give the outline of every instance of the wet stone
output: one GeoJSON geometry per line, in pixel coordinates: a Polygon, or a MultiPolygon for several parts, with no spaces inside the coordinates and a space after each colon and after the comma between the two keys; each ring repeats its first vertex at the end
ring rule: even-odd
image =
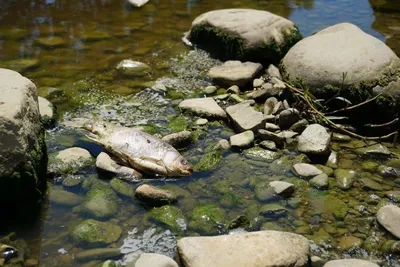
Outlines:
{"type": "Polygon", "coordinates": [[[383,189],[382,185],[368,178],[363,178],[359,180],[359,181],[363,189],[379,191],[382,191],[383,189]]]}
{"type": "Polygon", "coordinates": [[[210,95],[210,94],[214,94],[217,90],[217,87],[215,86],[208,86],[204,89],[204,93],[210,95]]]}
{"type": "Polygon", "coordinates": [[[254,141],[254,133],[251,131],[245,131],[245,132],[231,136],[230,139],[230,144],[232,148],[247,148],[252,146],[254,141]]]}
{"type": "Polygon", "coordinates": [[[116,67],[119,72],[123,75],[129,77],[137,77],[144,76],[151,72],[151,67],[145,63],[128,59],[121,61],[116,67]]]}
{"type": "Polygon", "coordinates": [[[195,121],[195,125],[202,126],[206,125],[208,122],[208,120],[206,119],[198,119],[195,121]]]}
{"type": "Polygon", "coordinates": [[[324,173],[320,174],[311,179],[309,182],[312,187],[319,189],[327,189],[329,185],[328,175],[324,173]]]}
{"type": "Polygon", "coordinates": [[[296,122],[288,129],[295,132],[296,132],[300,134],[304,131],[309,124],[307,120],[306,119],[302,119],[302,120],[296,122]]]}
{"type": "Polygon", "coordinates": [[[175,203],[178,201],[178,197],[172,192],[168,190],[158,188],[150,185],[145,184],[140,186],[136,189],[135,195],[135,198],[144,203],[159,206],[171,204],[175,203]]]}
{"type": "Polygon", "coordinates": [[[84,180],[82,176],[76,175],[68,175],[63,179],[62,184],[65,188],[73,188],[81,185],[83,181],[84,180]]]}
{"type": "Polygon", "coordinates": [[[258,200],[262,202],[266,202],[272,200],[277,199],[277,196],[275,190],[266,182],[261,182],[257,184],[256,185],[254,191],[255,191],[255,195],[258,200]]]}
{"type": "Polygon", "coordinates": [[[338,184],[339,188],[343,189],[347,189],[351,188],[354,182],[356,176],[356,172],[352,170],[338,169],[337,168],[334,172],[334,175],[338,184]]]}
{"type": "Polygon", "coordinates": [[[342,251],[347,251],[355,247],[361,247],[362,243],[363,243],[361,239],[353,236],[345,236],[340,239],[338,249],[342,251]]]}
{"type": "Polygon", "coordinates": [[[189,225],[190,228],[205,234],[214,234],[218,233],[219,226],[224,223],[225,219],[225,214],[224,210],[212,204],[207,204],[209,205],[204,205],[198,206],[192,211],[191,216],[191,221],[189,225]]]}
{"type": "Polygon", "coordinates": [[[57,153],[50,155],[49,159],[49,163],[48,172],[52,174],[63,174],[74,173],[83,168],[87,167],[91,165],[93,161],[92,157],[89,152],[85,149],[77,147],[72,147],[74,148],[69,148],[61,151],[57,153]]]}
{"type": "Polygon", "coordinates": [[[287,182],[281,181],[273,181],[269,183],[269,186],[274,190],[276,194],[285,196],[289,196],[293,194],[295,190],[295,186],[292,184],[287,182]]]}
{"type": "Polygon", "coordinates": [[[279,113],[279,127],[284,130],[288,129],[295,123],[300,119],[299,111],[298,110],[293,108],[288,108],[290,109],[283,110],[283,111],[279,113]]]}
{"type": "Polygon", "coordinates": [[[105,185],[97,188],[92,186],[92,189],[87,193],[83,204],[75,209],[78,211],[91,217],[96,219],[103,220],[111,217],[116,214],[118,205],[118,198],[116,194],[108,185],[105,185]]]}
{"type": "Polygon", "coordinates": [[[272,123],[267,123],[269,122],[265,123],[265,129],[268,131],[275,132],[280,130],[279,126],[276,125],[272,123]]]}
{"type": "Polygon", "coordinates": [[[351,137],[347,135],[337,133],[333,133],[332,136],[332,141],[341,142],[347,142],[351,141],[351,137]]]}
{"type": "Polygon", "coordinates": [[[117,258],[121,256],[122,254],[119,248],[95,248],[97,249],[84,250],[75,254],[74,253],[74,258],[78,261],[84,262],[98,260],[107,260],[111,258],[117,258]]]}
{"type": "Polygon", "coordinates": [[[369,146],[358,148],[354,151],[359,155],[365,158],[383,158],[383,159],[392,157],[391,156],[391,153],[388,148],[387,148],[381,144],[378,144],[380,143],[369,146]]]}
{"type": "Polygon", "coordinates": [[[335,260],[329,261],[322,267],[378,267],[380,266],[376,264],[369,261],[357,259],[343,259],[341,260],[335,260]]]}
{"type": "Polygon", "coordinates": [[[280,157],[281,154],[277,152],[266,150],[259,147],[253,147],[255,148],[248,149],[243,152],[246,157],[258,160],[267,161],[265,162],[270,162],[280,157]]]}
{"type": "Polygon", "coordinates": [[[157,267],[178,267],[178,264],[172,259],[166,256],[161,254],[151,253],[142,253],[135,262],[134,267],[150,267],[148,266],[157,267]]]}
{"type": "Polygon", "coordinates": [[[71,235],[75,243],[81,246],[95,247],[107,245],[111,244],[117,241],[121,235],[122,231],[120,227],[111,223],[107,222],[101,222],[90,219],[81,223],[74,228],[71,235]]]}
{"type": "Polygon", "coordinates": [[[112,180],[111,178],[110,185],[111,187],[117,194],[128,198],[133,199],[135,190],[133,185],[126,182],[122,180],[117,178],[113,178],[112,180]]]}
{"type": "Polygon", "coordinates": [[[363,161],[361,165],[362,169],[369,172],[373,172],[378,168],[380,164],[376,162],[372,161],[363,161]]]}
{"type": "Polygon", "coordinates": [[[391,200],[398,203],[400,202],[400,191],[388,191],[387,193],[386,191],[386,196],[391,200]]]}
{"type": "Polygon", "coordinates": [[[298,151],[307,155],[325,155],[329,153],[330,135],[324,127],[318,124],[312,124],[307,127],[298,138],[298,148],[297,146],[298,151]]]}
{"type": "Polygon", "coordinates": [[[149,213],[150,218],[161,223],[166,225],[171,228],[171,230],[179,232],[182,231],[186,230],[186,219],[182,212],[179,208],[172,206],[168,205],[157,208],[153,208],[149,213]]]}
{"type": "Polygon", "coordinates": [[[240,90],[238,86],[237,85],[234,85],[230,86],[227,90],[228,93],[237,94],[237,95],[240,94],[240,90]]]}
{"type": "Polygon", "coordinates": [[[76,194],[53,187],[50,191],[50,202],[54,203],[58,205],[67,206],[74,206],[79,205],[82,201],[84,199],[80,196],[76,194]]]}
{"type": "Polygon", "coordinates": [[[273,151],[276,151],[277,149],[275,142],[271,141],[263,141],[259,143],[259,146],[262,148],[273,151]]]}
{"type": "Polygon", "coordinates": [[[394,205],[387,205],[382,207],[378,210],[377,217],[378,222],[387,230],[391,233],[398,238],[400,238],[400,223],[399,225],[400,217],[400,208],[394,205]]]}
{"type": "Polygon", "coordinates": [[[261,215],[267,218],[274,219],[284,217],[286,217],[288,213],[288,210],[284,207],[279,204],[271,203],[273,204],[269,204],[263,205],[260,209],[260,215],[261,215]]]}
{"type": "Polygon", "coordinates": [[[40,46],[48,49],[61,47],[66,45],[66,41],[63,38],[55,36],[51,36],[53,37],[44,37],[38,38],[34,41],[40,46]]]}
{"type": "Polygon", "coordinates": [[[321,170],[314,166],[310,164],[304,163],[297,163],[299,164],[294,164],[293,167],[294,170],[297,175],[303,178],[310,178],[314,177],[323,173],[321,170]]]}

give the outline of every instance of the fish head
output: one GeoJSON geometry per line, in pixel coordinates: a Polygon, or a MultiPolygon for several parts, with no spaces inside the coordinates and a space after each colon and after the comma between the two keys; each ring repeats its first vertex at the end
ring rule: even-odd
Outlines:
{"type": "Polygon", "coordinates": [[[192,174],[193,172],[193,168],[189,162],[181,155],[176,151],[171,151],[167,152],[164,158],[164,163],[168,171],[168,175],[173,176],[188,176],[192,174]]]}

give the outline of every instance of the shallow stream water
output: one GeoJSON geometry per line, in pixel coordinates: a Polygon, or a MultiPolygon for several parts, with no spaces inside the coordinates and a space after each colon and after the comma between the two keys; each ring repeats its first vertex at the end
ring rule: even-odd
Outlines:
{"type": "MultiPolygon", "coordinates": [[[[91,118],[114,121],[128,126],[141,125],[151,132],[165,134],[192,126],[196,118],[180,115],[176,108],[176,100],[199,95],[200,90],[209,83],[203,76],[209,67],[219,63],[200,51],[191,51],[181,43],[182,33],[188,30],[193,19],[203,12],[221,8],[249,8],[264,9],[290,19],[297,25],[305,37],[325,27],[344,21],[356,24],[363,30],[384,41],[399,55],[400,51],[400,5],[395,1],[339,0],[315,1],[311,0],[231,1],[191,0],[151,1],[141,9],[132,8],[122,0],[38,0],[22,1],[2,0],[0,4],[0,66],[19,71],[35,83],[41,96],[45,97],[57,106],[60,121],[69,121],[75,118],[91,118]],[[133,79],[119,75],[115,69],[119,61],[129,58],[144,62],[153,68],[151,75],[133,79]],[[48,48],[42,38],[57,37],[57,47],[48,48]],[[163,83],[168,89],[167,94],[148,88],[163,83]]],[[[212,171],[198,172],[190,177],[177,180],[151,180],[147,182],[173,191],[181,195],[177,207],[182,210],[188,222],[177,232],[148,218],[149,209],[131,199],[119,197],[118,212],[109,221],[122,228],[122,237],[110,247],[121,247],[124,253],[138,251],[157,252],[172,256],[175,254],[174,240],[179,237],[202,234],[211,235],[228,232],[222,226],[205,233],[190,225],[191,213],[196,206],[213,204],[222,209],[224,224],[241,215],[256,221],[254,229],[274,229],[299,233],[314,241],[313,254],[328,259],[350,256],[375,260],[384,266],[400,266],[396,257],[379,250],[383,243],[394,238],[377,225],[374,218],[377,208],[388,201],[385,192],[400,189],[399,179],[381,177],[377,166],[388,162],[376,160],[367,164],[354,153],[355,148],[366,145],[354,140],[349,142],[335,143],[331,147],[338,152],[339,167],[356,171],[358,178],[368,178],[379,183],[380,187],[373,189],[358,182],[348,192],[338,189],[332,177],[330,189],[323,191],[312,189],[305,181],[295,177],[287,166],[294,162],[297,154],[290,148],[266,159],[233,152],[224,153],[222,162],[212,171]],[[293,198],[273,200],[285,208],[288,214],[273,219],[257,216],[264,203],[254,194],[256,186],[274,180],[288,181],[296,184],[296,192],[293,198]],[[362,249],[344,251],[338,248],[341,238],[348,234],[363,241],[362,249]],[[346,210],[347,216],[343,218],[334,211],[338,209],[346,210]]],[[[28,220],[2,225],[1,235],[15,230],[17,237],[26,241],[30,250],[29,258],[39,259],[40,266],[95,266],[99,261],[76,261],[73,254],[88,248],[75,245],[68,234],[72,228],[87,218],[71,208],[49,202],[51,194],[63,189],[60,178],[50,182],[49,195],[36,215],[28,220]]],[[[52,153],[74,146],[87,148],[95,158],[103,149],[86,139],[82,131],[59,126],[47,132],[48,153],[52,153]]],[[[227,124],[214,123],[203,129],[198,142],[182,152],[194,165],[213,146],[218,138],[227,138],[234,133],[227,124]]],[[[108,184],[109,178],[99,173],[92,166],[77,174],[83,179],[101,179],[108,184]]],[[[85,196],[85,189],[79,186],[69,190],[79,195],[85,196]]],[[[399,154],[400,150],[391,147],[392,152],[399,154]]],[[[130,183],[134,187],[140,183],[130,183]]]]}

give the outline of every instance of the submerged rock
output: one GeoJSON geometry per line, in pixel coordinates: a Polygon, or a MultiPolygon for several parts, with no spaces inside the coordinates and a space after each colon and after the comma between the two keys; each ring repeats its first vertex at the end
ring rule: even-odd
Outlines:
{"type": "MultiPolygon", "coordinates": [[[[5,69],[9,69],[15,71],[19,73],[23,73],[27,71],[35,69],[39,67],[39,63],[38,59],[16,59],[14,60],[2,61],[0,64],[0,68],[5,68],[2,71],[1,75],[5,75],[6,73],[4,72],[9,72],[9,70],[5,70],[5,69]]],[[[19,79],[23,77],[20,77],[16,76],[12,78],[15,79],[19,79]]],[[[6,81],[9,82],[10,80],[6,81]]],[[[28,82],[31,83],[31,81],[28,82]]],[[[9,75],[11,74],[6,74],[9,75]]]]}
{"type": "Polygon", "coordinates": [[[304,267],[308,266],[309,250],[310,250],[308,240],[303,236],[291,233],[274,231],[261,231],[250,233],[218,236],[212,237],[187,237],[183,238],[178,241],[178,251],[184,265],[193,267],[216,266],[223,266],[238,267],[245,266],[249,267],[268,266],[291,266],[304,267]]]}
{"type": "Polygon", "coordinates": [[[63,38],[56,36],[52,36],[48,37],[45,37],[37,38],[35,41],[38,45],[44,48],[48,49],[52,49],[61,47],[66,45],[67,44],[65,40],[63,38]]]}
{"type": "Polygon", "coordinates": [[[67,206],[76,206],[80,204],[82,202],[83,198],[80,196],[76,194],[60,189],[55,188],[51,188],[50,193],[50,202],[60,205],[67,206]]]}
{"type": "Polygon", "coordinates": [[[342,251],[347,251],[356,247],[361,247],[361,246],[363,242],[361,239],[353,236],[343,236],[339,241],[338,249],[342,251]]]}
{"type": "Polygon", "coordinates": [[[166,225],[172,230],[178,232],[186,230],[186,219],[182,211],[178,208],[174,206],[168,205],[157,208],[153,208],[149,213],[150,218],[154,219],[154,220],[166,225]]]}
{"type": "Polygon", "coordinates": [[[359,148],[358,148],[354,151],[359,155],[365,158],[382,158],[384,159],[389,158],[392,156],[391,153],[388,148],[387,148],[380,143],[369,146],[366,145],[366,146],[359,148]]]}
{"type": "Polygon", "coordinates": [[[111,223],[107,222],[101,222],[90,219],[81,223],[74,228],[71,234],[71,236],[76,244],[81,246],[96,247],[103,246],[111,244],[115,242],[120,238],[122,231],[120,227],[111,223]]]}
{"type": "Polygon", "coordinates": [[[388,231],[398,238],[400,238],[400,223],[399,225],[400,217],[400,208],[394,205],[387,205],[382,207],[378,210],[377,217],[378,222],[388,231]]]}
{"type": "Polygon", "coordinates": [[[93,162],[93,159],[90,153],[85,149],[77,147],[72,147],[74,148],[69,148],[53,154],[49,158],[49,162],[48,173],[57,175],[61,174],[71,174],[75,173],[81,169],[91,166],[93,162]]]}
{"type": "Polygon", "coordinates": [[[86,250],[74,254],[74,259],[75,259],[82,262],[100,260],[114,259],[118,258],[123,255],[122,254],[119,248],[98,248],[94,249],[86,250]]]}
{"type": "Polygon", "coordinates": [[[251,106],[255,102],[252,100],[248,100],[241,103],[226,108],[227,113],[232,120],[237,130],[241,132],[249,130],[255,131],[262,128],[264,122],[264,118],[262,113],[257,111],[251,106]]]}
{"type": "Polygon", "coordinates": [[[290,183],[282,181],[273,181],[269,184],[275,192],[276,194],[285,196],[289,196],[293,194],[295,189],[294,185],[290,183]]]}
{"type": "Polygon", "coordinates": [[[163,189],[157,188],[153,186],[145,184],[138,187],[135,192],[135,198],[144,203],[147,204],[158,206],[166,205],[175,203],[178,201],[178,197],[173,192],[163,189]]]}
{"type": "Polygon", "coordinates": [[[199,171],[208,171],[212,170],[218,166],[218,165],[222,160],[222,154],[220,150],[216,150],[212,151],[203,155],[199,162],[194,166],[194,170],[199,171]]]}
{"type": "Polygon", "coordinates": [[[337,169],[334,171],[334,175],[336,179],[339,188],[343,189],[347,189],[351,188],[354,182],[356,176],[356,172],[352,170],[341,169],[337,169]]]}
{"type": "Polygon", "coordinates": [[[188,111],[195,114],[196,115],[205,117],[210,118],[219,119],[223,119],[227,118],[227,115],[223,109],[216,103],[214,99],[210,97],[211,98],[200,98],[188,99],[183,101],[179,103],[179,108],[185,111],[188,111]]]}
{"type": "Polygon", "coordinates": [[[341,260],[335,260],[329,261],[322,267],[378,267],[380,266],[376,264],[369,261],[357,259],[343,259],[341,260]]]}
{"type": "Polygon", "coordinates": [[[260,73],[262,69],[262,65],[258,63],[248,62],[243,63],[239,61],[227,61],[222,65],[211,68],[207,75],[217,84],[221,86],[232,86],[236,85],[240,87],[245,87],[250,84],[253,79],[260,73]]]}
{"type": "Polygon", "coordinates": [[[110,182],[110,185],[113,190],[118,194],[125,197],[132,199],[134,198],[135,190],[134,186],[122,180],[117,178],[113,178],[110,182]]]}
{"type": "Polygon", "coordinates": [[[116,67],[119,72],[123,75],[129,77],[138,77],[148,75],[151,71],[151,67],[148,65],[144,63],[138,61],[130,60],[132,59],[128,59],[121,61],[116,67]]]}
{"type": "Polygon", "coordinates": [[[47,154],[44,133],[40,120],[40,116],[37,98],[37,90],[35,85],[28,79],[13,71],[0,68],[0,158],[0,180],[2,185],[0,189],[0,199],[7,201],[7,206],[11,207],[14,202],[21,204],[22,198],[26,204],[31,203],[35,203],[35,199],[41,197],[41,193],[46,185],[47,154]]]}
{"type": "Polygon", "coordinates": [[[85,198],[84,202],[81,206],[77,207],[77,211],[88,215],[96,219],[103,220],[109,218],[114,215],[117,211],[118,202],[118,198],[115,192],[110,188],[106,185],[101,188],[92,187],[92,188],[87,194],[85,198]]]}
{"type": "Polygon", "coordinates": [[[220,208],[212,204],[206,205],[198,206],[192,211],[191,216],[191,220],[189,224],[189,227],[203,234],[214,234],[218,233],[219,226],[224,223],[225,219],[225,211],[220,208]]]}
{"type": "Polygon", "coordinates": [[[298,151],[307,155],[312,155],[314,156],[325,155],[329,153],[330,135],[324,127],[318,124],[312,124],[307,127],[298,138],[298,151]]]}
{"type": "Polygon", "coordinates": [[[310,185],[318,189],[327,189],[329,185],[328,175],[324,173],[323,173],[316,176],[309,181],[310,185]]]}
{"type": "Polygon", "coordinates": [[[260,62],[269,61],[278,62],[295,43],[302,38],[296,26],[290,21],[284,18],[262,10],[243,9],[224,9],[207,12],[199,16],[194,20],[188,37],[191,42],[201,47],[215,56],[224,60],[228,59],[247,60],[260,62]]]}

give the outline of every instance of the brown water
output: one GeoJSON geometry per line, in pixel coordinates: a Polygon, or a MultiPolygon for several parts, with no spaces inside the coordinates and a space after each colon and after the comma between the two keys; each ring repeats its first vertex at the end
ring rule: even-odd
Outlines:
{"type": "MultiPolygon", "coordinates": [[[[40,95],[48,98],[57,106],[61,118],[97,116],[127,124],[141,124],[151,126],[158,132],[167,133],[171,131],[169,121],[178,114],[170,100],[191,94],[187,91],[201,88],[205,83],[201,75],[213,61],[197,53],[187,56],[188,49],[179,41],[183,32],[188,30],[193,19],[205,11],[221,8],[251,8],[264,9],[293,20],[305,36],[333,24],[345,21],[352,22],[365,31],[385,41],[396,53],[400,55],[400,5],[395,1],[340,0],[334,1],[278,1],[226,1],[195,0],[189,1],[151,1],[141,9],[130,8],[124,1],[107,0],[77,1],[54,0],[40,1],[0,1],[0,66],[17,69],[36,83],[40,95]],[[145,62],[153,68],[152,75],[132,80],[118,75],[114,70],[119,61],[128,58],[145,62]],[[149,82],[172,77],[176,79],[171,82],[173,89],[164,97],[141,90],[148,87],[149,82]],[[58,47],[48,48],[40,43],[40,38],[60,37],[58,47]],[[129,106],[123,106],[127,102],[142,102],[142,107],[134,110],[129,106]],[[31,59],[29,68],[18,67],[20,59],[31,59]]],[[[392,238],[367,219],[375,212],[379,201],[373,201],[371,196],[375,194],[384,199],[384,191],[374,192],[357,187],[353,190],[344,192],[334,187],[327,192],[311,189],[301,180],[292,177],[290,171],[276,172],[269,162],[255,160],[237,153],[228,153],[215,171],[197,173],[193,177],[177,181],[151,182],[156,185],[170,187],[184,195],[177,205],[189,219],[190,213],[197,205],[214,203],[224,209],[226,222],[243,213],[250,217],[264,204],[254,196],[254,183],[280,179],[294,183],[299,187],[292,202],[280,201],[289,211],[288,217],[272,221],[262,220],[260,229],[277,229],[305,234],[316,240],[322,224],[326,230],[332,224],[331,243],[315,247],[314,254],[329,258],[344,256],[336,247],[341,236],[352,233],[370,245],[372,236],[385,240],[392,238]],[[344,221],[336,220],[326,204],[342,199],[348,207],[350,215],[344,221]]],[[[87,248],[75,245],[66,233],[85,218],[68,207],[59,206],[45,201],[42,209],[36,217],[0,229],[4,233],[14,229],[18,236],[26,240],[32,252],[29,257],[40,260],[40,266],[82,266],[86,263],[73,260],[74,254],[87,248]]],[[[169,228],[150,221],[146,216],[148,209],[132,200],[121,198],[118,212],[110,221],[123,229],[122,239],[110,246],[123,247],[127,251],[135,251],[126,244],[141,240],[139,247],[146,251],[154,251],[172,255],[174,250],[174,234],[162,232],[169,228]],[[157,229],[165,241],[160,244],[153,244],[154,238],[143,238],[150,229],[157,229]],[[136,235],[127,233],[138,228],[136,235]]],[[[72,146],[86,147],[95,157],[102,149],[82,137],[82,133],[60,128],[47,134],[50,153],[72,146]]],[[[205,132],[207,136],[183,153],[195,164],[217,137],[228,138],[232,133],[225,125],[209,127],[205,132]]],[[[360,162],[351,151],[347,151],[345,146],[336,146],[343,165],[350,165],[364,177],[371,177],[383,183],[385,190],[395,190],[399,185],[391,181],[384,181],[375,170],[369,171],[363,170],[360,162]]],[[[372,248],[350,251],[344,255],[382,260],[386,266],[398,266],[396,262],[373,246],[372,248]]],[[[86,179],[92,174],[99,178],[94,168],[90,168],[81,174],[86,179]]],[[[195,231],[190,228],[179,235],[192,235],[195,231]]],[[[63,187],[56,182],[51,184],[50,190],[63,187]]],[[[75,194],[85,195],[84,189],[74,189],[75,194]]],[[[189,124],[194,120],[187,117],[189,124]]]]}

